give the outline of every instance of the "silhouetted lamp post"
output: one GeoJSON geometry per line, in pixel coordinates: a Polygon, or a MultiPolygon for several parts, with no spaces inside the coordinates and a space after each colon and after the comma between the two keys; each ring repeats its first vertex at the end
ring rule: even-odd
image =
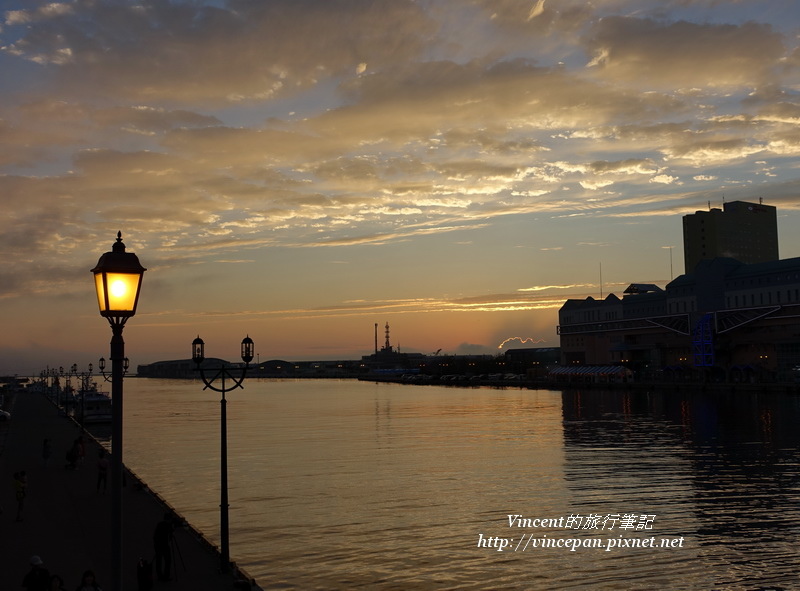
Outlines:
{"type": "MultiPolygon", "coordinates": [[[[112,377],[105,373],[106,363],[105,358],[101,357],[99,360],[99,368],[102,375],[105,381],[110,381],[112,377]]],[[[129,367],[129,360],[126,356],[123,360],[123,375],[127,374],[129,367]]]]}
{"type": "MultiPolygon", "coordinates": [[[[61,391],[65,389],[66,381],[64,378],[64,370],[63,366],[60,366],[58,372],[60,378],[58,381],[58,387],[56,391],[57,398],[56,402],[57,406],[61,406],[61,391]]],[[[64,404],[64,409],[66,408],[66,404],[64,404]]]]}
{"type": "Polygon", "coordinates": [[[101,256],[95,268],[90,271],[94,274],[97,297],[101,316],[107,318],[112,328],[112,338],[110,344],[110,360],[112,364],[112,447],[111,468],[112,502],[112,591],[122,591],[122,481],[123,451],[123,366],[125,358],[122,334],[125,323],[131,317],[135,315],[144,269],[134,253],[127,253],[119,231],[111,252],[107,252],[101,256]]]}
{"type": "Polygon", "coordinates": [[[221,549],[220,562],[220,568],[223,573],[230,570],[229,532],[227,474],[227,451],[226,402],[225,393],[238,388],[243,388],[242,383],[254,355],[254,343],[249,336],[242,340],[241,347],[241,358],[246,365],[238,368],[240,374],[238,378],[231,373],[228,367],[223,363],[215,370],[211,378],[207,378],[202,366],[204,359],[204,341],[198,336],[192,343],[192,358],[195,363],[205,385],[204,390],[209,388],[222,394],[221,401],[221,426],[220,430],[221,444],[220,526],[221,549]],[[225,388],[227,379],[233,381],[233,386],[225,388]],[[221,386],[217,387],[213,385],[217,379],[221,379],[221,386]]]}

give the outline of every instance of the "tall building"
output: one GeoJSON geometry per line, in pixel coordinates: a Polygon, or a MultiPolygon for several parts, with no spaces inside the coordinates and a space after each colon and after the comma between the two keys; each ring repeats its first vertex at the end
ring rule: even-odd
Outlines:
{"type": "Polygon", "coordinates": [[[763,381],[800,384],[800,257],[778,260],[776,211],[774,207],[742,202],[727,203],[724,208],[683,217],[687,272],[671,281],[663,288],[650,284],[631,284],[620,298],[612,293],[600,301],[593,298],[567,300],[558,312],[562,366],[574,368],[574,376],[581,377],[583,371],[597,368],[607,373],[607,366],[622,366],[631,370],[637,379],[657,381],[742,383],[763,381]],[[692,256],[688,251],[691,246],[699,251],[692,256]]]}
{"type": "Polygon", "coordinates": [[[683,217],[684,259],[686,273],[691,273],[700,261],[723,257],[732,258],[746,264],[762,263],[779,260],[776,207],[772,206],[741,201],[723,203],[723,209],[713,208],[708,211],[700,211],[683,217]]]}

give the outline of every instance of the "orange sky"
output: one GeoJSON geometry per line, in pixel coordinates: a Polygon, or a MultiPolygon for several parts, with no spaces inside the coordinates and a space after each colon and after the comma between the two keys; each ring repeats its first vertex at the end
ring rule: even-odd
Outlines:
{"type": "Polygon", "coordinates": [[[0,17],[0,193],[6,214],[0,220],[0,313],[0,373],[36,373],[49,366],[84,365],[108,354],[109,328],[97,311],[90,271],[119,232],[147,269],[138,313],[124,331],[131,364],[188,357],[192,338],[202,335],[208,355],[236,358],[240,339],[249,333],[262,360],[356,358],[373,350],[373,324],[391,323],[393,344],[408,352],[493,353],[524,345],[557,346],[557,309],[565,298],[620,291],[631,282],[664,283],[683,272],[681,216],[731,199],[763,200],[778,208],[782,258],[798,256],[800,121],[800,17],[791,2],[579,0],[521,2],[501,0],[415,2],[408,0],[135,3],[79,0],[70,3],[11,0],[0,17]]]}

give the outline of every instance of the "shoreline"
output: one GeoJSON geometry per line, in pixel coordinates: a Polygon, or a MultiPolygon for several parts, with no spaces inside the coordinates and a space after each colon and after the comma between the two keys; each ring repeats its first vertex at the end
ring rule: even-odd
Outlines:
{"type": "Polygon", "coordinates": [[[447,382],[436,380],[406,380],[399,376],[359,376],[357,381],[367,381],[379,383],[393,383],[414,386],[428,386],[432,385],[457,388],[474,388],[478,387],[509,388],[558,391],[575,390],[652,391],[662,392],[667,391],[683,392],[748,393],[800,394],[800,384],[778,383],[737,383],[663,382],[631,382],[619,383],[573,382],[533,380],[484,380],[473,382],[467,380],[447,382]]]}
{"type": "MultiPolygon", "coordinates": [[[[209,539],[181,513],[174,507],[157,491],[149,485],[135,472],[123,462],[123,481],[128,481],[123,486],[132,487],[136,490],[148,494],[162,506],[165,513],[167,512],[180,523],[180,528],[190,533],[193,538],[208,550],[214,553],[219,561],[220,548],[209,539]]],[[[252,591],[263,591],[254,578],[231,558],[231,570],[236,586],[236,581],[247,581],[251,585],[246,588],[252,591]]],[[[112,450],[94,435],[91,430],[79,424],[72,416],[64,415],[64,418],[72,423],[97,445],[106,449],[109,454],[112,450]]],[[[48,399],[54,407],[54,402],[48,399]]]]}
{"type": "MultiPolygon", "coordinates": [[[[109,445],[69,416],[42,392],[23,389],[5,393],[4,408],[12,412],[12,418],[0,427],[0,464],[4,478],[11,479],[11,473],[23,469],[28,473],[29,489],[25,503],[24,520],[14,523],[15,502],[6,492],[0,495],[0,506],[6,509],[1,519],[7,535],[0,538],[0,551],[8,560],[9,582],[22,581],[30,556],[41,556],[51,573],[61,575],[69,587],[76,572],[89,568],[95,571],[102,585],[110,581],[110,545],[104,541],[110,537],[110,495],[95,490],[96,469],[93,462],[100,450],[110,451],[109,445]],[[63,468],[63,452],[78,435],[84,438],[87,459],[75,470],[63,468]],[[43,438],[51,439],[53,452],[49,462],[43,461],[41,453],[43,438]]],[[[127,581],[126,588],[136,588],[136,565],[140,559],[148,560],[153,570],[152,529],[168,513],[177,525],[173,533],[175,542],[171,581],[164,583],[157,581],[153,589],[212,591],[223,588],[263,591],[253,577],[232,559],[230,572],[220,573],[220,549],[192,524],[164,497],[127,466],[123,464],[124,547],[123,576],[127,581]]]]}

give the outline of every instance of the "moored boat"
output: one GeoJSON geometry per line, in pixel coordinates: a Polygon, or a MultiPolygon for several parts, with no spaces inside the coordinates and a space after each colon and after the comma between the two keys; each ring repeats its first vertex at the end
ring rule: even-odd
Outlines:
{"type": "Polygon", "coordinates": [[[76,417],[81,424],[102,423],[110,423],[112,420],[112,401],[108,393],[99,391],[94,387],[86,389],[81,389],[78,393],[76,400],[76,417]]]}

